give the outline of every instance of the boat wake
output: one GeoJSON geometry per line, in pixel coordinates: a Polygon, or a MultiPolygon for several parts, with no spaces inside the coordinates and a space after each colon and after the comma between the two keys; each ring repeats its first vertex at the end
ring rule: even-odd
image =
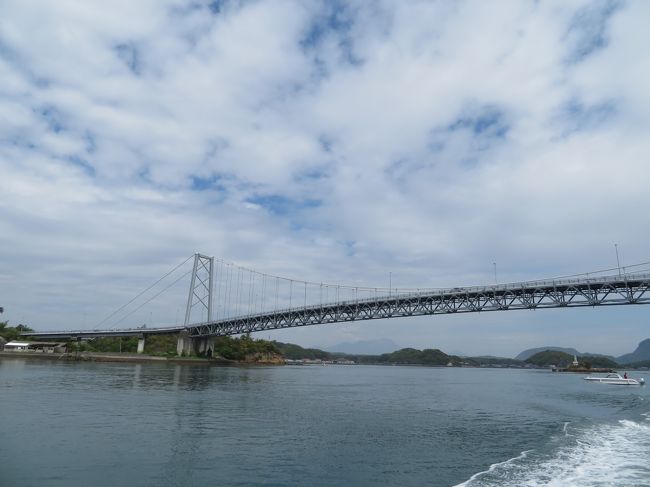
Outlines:
{"type": "MultiPolygon", "coordinates": [[[[650,456],[650,423],[621,420],[613,424],[602,424],[581,429],[567,433],[567,424],[564,425],[562,438],[558,438],[557,444],[548,452],[527,451],[509,460],[491,465],[488,470],[476,474],[456,487],[496,486],[577,486],[600,486],[623,485],[635,486],[650,485],[650,467],[647,461],[650,456]]],[[[646,415],[646,420],[650,419],[650,415],[646,415]]]]}

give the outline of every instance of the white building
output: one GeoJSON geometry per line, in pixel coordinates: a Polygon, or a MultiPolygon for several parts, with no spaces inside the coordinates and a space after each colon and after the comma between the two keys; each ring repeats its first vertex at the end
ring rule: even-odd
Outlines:
{"type": "Polygon", "coordinates": [[[29,343],[27,342],[10,341],[4,345],[4,351],[25,351],[29,349],[29,343]]]}
{"type": "Polygon", "coordinates": [[[66,344],[57,342],[26,342],[12,341],[5,344],[4,351],[28,351],[42,353],[66,353],[66,344]]]}

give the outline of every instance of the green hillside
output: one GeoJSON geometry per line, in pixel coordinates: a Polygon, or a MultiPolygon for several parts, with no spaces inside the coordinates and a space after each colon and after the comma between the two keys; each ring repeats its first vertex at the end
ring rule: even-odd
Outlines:
{"type": "Polygon", "coordinates": [[[629,364],[625,364],[625,367],[634,368],[640,368],[644,367],[646,368],[650,368],[650,360],[643,360],[645,361],[634,362],[629,364]]]}
{"type": "Polygon", "coordinates": [[[412,348],[405,348],[394,352],[377,356],[358,357],[363,363],[394,364],[421,365],[446,365],[450,362],[456,364],[460,363],[459,357],[448,355],[437,349],[428,349],[420,350],[412,348]]]}
{"type": "MultiPolygon", "coordinates": [[[[573,362],[574,356],[561,351],[547,350],[535,354],[526,360],[525,362],[541,367],[546,367],[553,365],[563,368],[571,366],[573,362]]],[[[615,368],[619,366],[615,361],[603,356],[596,356],[587,355],[580,357],[576,357],[579,363],[579,367],[588,368],[596,367],[603,368],[615,368]]]]}
{"type": "Polygon", "coordinates": [[[547,367],[551,365],[555,365],[559,367],[567,367],[573,363],[573,356],[565,352],[550,350],[541,351],[536,353],[524,361],[527,363],[541,367],[547,367]]]}
{"type": "Polygon", "coordinates": [[[279,351],[285,359],[295,360],[308,359],[313,360],[317,359],[324,360],[331,360],[335,355],[319,349],[309,348],[304,348],[296,344],[273,341],[272,343],[279,351]]]}
{"type": "Polygon", "coordinates": [[[304,348],[295,344],[276,342],[272,342],[285,358],[294,360],[309,359],[332,360],[338,358],[344,358],[349,359],[361,364],[378,364],[429,365],[446,365],[450,362],[457,365],[461,361],[459,357],[448,355],[437,349],[430,349],[420,350],[412,348],[406,348],[390,353],[379,355],[364,355],[333,353],[327,352],[319,349],[309,348],[304,348]]]}
{"type": "Polygon", "coordinates": [[[601,368],[615,368],[620,367],[618,363],[610,358],[598,355],[597,356],[583,355],[585,356],[579,357],[579,361],[584,364],[586,368],[596,367],[601,368]]]}

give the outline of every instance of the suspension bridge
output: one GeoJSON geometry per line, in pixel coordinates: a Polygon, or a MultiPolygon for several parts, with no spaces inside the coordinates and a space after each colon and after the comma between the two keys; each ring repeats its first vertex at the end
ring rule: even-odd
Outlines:
{"type": "Polygon", "coordinates": [[[266,331],[303,326],[429,315],[513,310],[650,304],[650,262],[641,264],[549,279],[470,287],[401,289],[351,286],[303,281],[264,273],[198,253],[188,258],[104,319],[93,330],[40,331],[26,332],[23,336],[48,339],[139,336],[138,353],[143,353],[146,336],[161,334],[178,334],[177,351],[179,355],[199,354],[212,355],[214,337],[266,331]],[[110,326],[122,322],[186,277],[191,277],[183,325],[116,328],[110,326]],[[193,267],[177,277],[180,269],[190,261],[193,267]],[[153,291],[166,279],[173,280],[160,291],[153,291]]]}

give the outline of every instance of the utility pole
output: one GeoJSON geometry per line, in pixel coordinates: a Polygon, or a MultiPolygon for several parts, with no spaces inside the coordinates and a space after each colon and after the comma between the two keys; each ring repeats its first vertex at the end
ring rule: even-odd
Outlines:
{"type": "Polygon", "coordinates": [[[619,275],[619,279],[621,276],[621,270],[619,257],[618,248],[618,244],[616,243],[614,245],[615,247],[617,262],[618,271],[619,275]]]}

